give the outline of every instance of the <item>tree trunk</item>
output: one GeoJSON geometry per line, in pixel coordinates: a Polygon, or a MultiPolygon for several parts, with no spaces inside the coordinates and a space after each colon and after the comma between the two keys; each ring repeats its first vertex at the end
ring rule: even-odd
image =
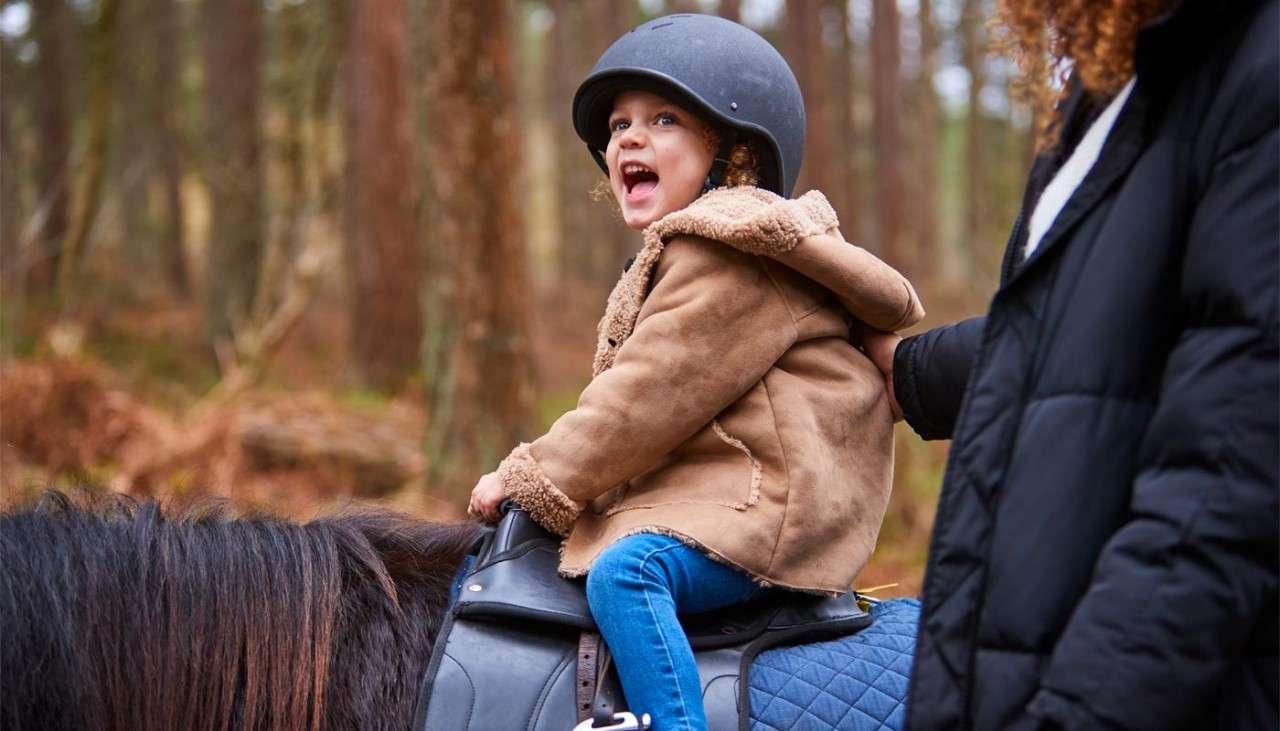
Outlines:
{"type": "Polygon", "coordinates": [[[841,3],[848,36],[848,50],[852,123],[852,133],[848,143],[852,151],[849,160],[849,180],[847,189],[856,219],[846,223],[846,234],[854,236],[857,243],[875,248],[876,228],[877,224],[873,199],[876,190],[872,181],[876,163],[873,122],[874,102],[871,94],[870,67],[870,15],[864,21],[852,13],[847,3],[841,3]],[[854,42],[855,37],[865,39],[860,43],[854,42]],[[860,22],[868,23],[866,28],[859,27],[860,22]]]}
{"type": "MultiPolygon", "coordinates": [[[[640,241],[638,236],[624,225],[615,203],[609,200],[587,202],[589,212],[587,236],[578,239],[590,247],[583,253],[589,257],[591,279],[602,302],[620,277],[624,263],[638,248],[640,241]]],[[[615,2],[589,2],[585,4],[587,26],[593,31],[593,42],[587,45],[588,58],[584,59],[582,78],[604,51],[631,27],[630,14],[633,0],[619,0],[615,2]]],[[[584,145],[579,141],[574,147],[575,155],[572,164],[585,173],[578,195],[578,205],[582,205],[586,192],[594,182],[602,179],[597,167],[585,153],[584,145]]]]}
{"type": "Polygon", "coordinates": [[[600,300],[617,279],[619,269],[635,247],[634,238],[621,222],[616,205],[609,197],[596,201],[593,192],[605,178],[574,131],[570,117],[571,103],[578,83],[590,70],[602,52],[632,26],[632,1],[584,2],[580,0],[550,0],[549,6],[555,17],[545,71],[551,96],[549,121],[556,144],[556,175],[560,234],[556,258],[558,272],[562,280],[590,286],[601,293],[600,300]]]}
{"type": "Polygon", "coordinates": [[[741,22],[741,0],[720,0],[717,10],[717,14],[724,18],[737,22],[741,22]]]}
{"type": "Polygon", "coordinates": [[[986,220],[986,205],[985,186],[987,182],[985,152],[982,148],[983,126],[980,93],[986,82],[985,66],[986,46],[982,25],[982,0],[964,0],[960,20],[961,43],[964,63],[970,77],[965,143],[965,203],[964,224],[961,246],[967,260],[975,261],[983,248],[984,224],[986,220]]]}
{"type": "Polygon", "coordinates": [[[33,294],[47,294],[52,290],[58,269],[59,256],[68,225],[71,181],[70,159],[71,131],[66,69],[68,46],[67,39],[71,21],[64,0],[47,0],[32,4],[31,28],[38,45],[36,81],[42,92],[38,94],[39,143],[36,149],[36,196],[35,214],[43,220],[30,251],[24,252],[25,269],[28,273],[28,291],[33,294]]]}
{"type": "Polygon", "coordinates": [[[935,272],[935,264],[940,256],[944,259],[943,270],[952,275],[954,256],[944,256],[940,243],[938,227],[939,183],[939,140],[942,134],[940,123],[940,103],[932,81],[937,68],[938,35],[932,12],[932,0],[918,0],[918,21],[920,29],[920,77],[918,85],[918,127],[916,131],[918,162],[918,196],[914,215],[916,219],[916,248],[913,258],[916,267],[912,274],[919,277],[929,277],[935,272]]]}
{"type": "MultiPolygon", "coordinates": [[[[21,278],[21,272],[19,268],[21,225],[25,213],[22,209],[20,181],[26,173],[18,155],[19,151],[15,145],[13,112],[10,104],[0,104],[0,290],[12,297],[21,278]]],[[[14,60],[7,43],[0,46],[0,82],[12,99],[15,95],[16,85],[12,73],[14,60]]]]}
{"type": "Polygon", "coordinates": [[[420,243],[417,227],[413,124],[407,10],[404,0],[350,0],[349,9],[346,86],[346,163],[344,216],[347,259],[351,280],[352,353],[366,383],[389,390],[399,387],[418,363],[421,334],[420,298],[422,279],[420,243]]]}
{"type": "Polygon", "coordinates": [[[569,51],[576,46],[585,45],[573,43],[573,14],[581,15],[580,3],[575,0],[549,0],[548,6],[554,17],[549,47],[544,66],[550,99],[550,116],[551,134],[556,143],[555,170],[559,232],[556,242],[556,269],[561,281],[587,281],[589,268],[588,251],[581,246],[588,228],[589,211],[587,197],[589,171],[584,172],[585,145],[578,139],[573,129],[569,113],[575,88],[574,80],[580,76],[569,51]]]}
{"type": "Polygon", "coordinates": [[[327,213],[336,208],[342,170],[334,150],[339,125],[339,112],[333,102],[339,82],[338,66],[340,58],[345,55],[346,34],[341,30],[347,26],[346,0],[311,0],[319,5],[318,11],[321,17],[317,24],[324,33],[320,38],[324,46],[315,53],[316,61],[312,85],[313,91],[309,99],[307,148],[311,153],[309,163],[315,188],[308,193],[318,212],[327,213]]]}
{"type": "Polygon", "coordinates": [[[836,164],[833,176],[834,195],[832,199],[838,210],[845,236],[861,241],[855,226],[864,212],[858,201],[858,148],[856,141],[860,138],[854,115],[856,92],[854,65],[854,48],[850,37],[851,21],[847,0],[827,0],[839,29],[840,43],[833,54],[831,98],[836,106],[833,154],[836,164]]]}
{"type": "Polygon", "coordinates": [[[91,64],[92,74],[87,146],[81,172],[81,191],[78,197],[76,214],[64,238],[58,263],[58,296],[65,306],[78,296],[78,278],[81,261],[85,254],[89,236],[100,207],[109,141],[112,105],[114,92],[115,25],[120,9],[119,0],[102,0],[91,36],[91,64]]]}
{"type": "Polygon", "coordinates": [[[146,4],[125,1],[119,9],[112,42],[117,50],[112,70],[114,83],[132,95],[130,102],[119,105],[114,133],[109,188],[110,194],[118,202],[122,223],[121,260],[130,271],[151,273],[156,270],[155,243],[152,239],[150,227],[149,189],[154,167],[154,151],[159,126],[156,120],[158,105],[152,95],[154,88],[152,78],[158,70],[157,58],[152,53],[154,45],[147,43],[146,4]]]}
{"type": "Polygon", "coordinates": [[[786,4],[786,46],[791,64],[800,85],[806,108],[806,141],[800,179],[797,184],[796,193],[812,188],[827,192],[832,178],[830,168],[829,132],[831,125],[827,107],[827,77],[820,9],[820,0],[792,0],[786,4]]]}
{"type": "MultiPolygon", "coordinates": [[[[1018,77],[1010,73],[1005,80],[1005,92],[1009,102],[1008,113],[1003,121],[1006,131],[1004,135],[1006,142],[1006,160],[1004,165],[1007,183],[1001,193],[1001,222],[1007,221],[1010,228],[1021,206],[1022,194],[1033,158],[1029,156],[1029,151],[1034,149],[1034,141],[1029,145],[1029,138],[1034,138],[1034,127],[1026,128],[1019,123],[1025,110],[1016,102],[1017,86],[1018,77]]],[[[1003,242],[992,241],[997,246],[1003,242]]]]}
{"type": "Polygon", "coordinates": [[[306,202],[307,188],[305,146],[308,116],[313,80],[306,62],[315,58],[308,42],[308,36],[320,35],[324,30],[308,23],[308,16],[316,8],[297,4],[286,4],[280,11],[280,42],[285,57],[282,63],[286,89],[282,102],[285,125],[280,153],[284,170],[284,194],[281,231],[275,245],[285,263],[292,261],[298,251],[303,211],[306,202]]]}
{"type": "Polygon", "coordinates": [[[210,235],[206,273],[206,320],[210,341],[217,351],[219,344],[233,341],[235,331],[251,314],[263,249],[263,173],[260,159],[259,96],[261,4],[257,0],[205,0],[206,143],[209,153],[205,165],[211,200],[210,235]]]}
{"type": "Polygon", "coordinates": [[[900,268],[908,268],[902,248],[902,188],[899,95],[899,21],[895,0],[873,0],[872,57],[873,117],[875,153],[877,245],[879,250],[890,263],[900,268]]]}
{"type": "Polygon", "coordinates": [[[150,11],[155,67],[152,79],[155,108],[156,154],[163,190],[163,208],[161,240],[166,276],[171,292],[181,300],[189,300],[191,293],[190,277],[185,255],[184,232],[184,212],[181,194],[182,174],[182,158],[181,101],[177,91],[177,79],[181,57],[179,42],[183,35],[177,5],[171,0],[152,0],[150,11]]]}
{"type": "Polygon", "coordinates": [[[428,363],[430,391],[429,424],[426,445],[430,483],[461,495],[527,433],[532,396],[526,310],[532,298],[528,281],[515,186],[520,163],[516,132],[528,122],[516,117],[509,101],[513,97],[508,0],[441,0],[434,6],[435,38],[449,40],[439,44],[429,92],[447,114],[441,116],[431,137],[432,181],[439,206],[437,241],[447,242],[447,272],[436,273],[436,286],[444,287],[449,305],[439,362],[428,363]]]}

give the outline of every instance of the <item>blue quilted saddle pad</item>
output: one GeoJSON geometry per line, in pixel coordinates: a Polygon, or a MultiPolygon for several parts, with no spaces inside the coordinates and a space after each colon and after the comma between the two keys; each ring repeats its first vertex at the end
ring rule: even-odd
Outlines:
{"type": "Polygon", "coordinates": [[[750,675],[751,729],[755,731],[826,731],[834,729],[864,731],[895,731],[904,727],[906,698],[916,641],[920,602],[914,599],[895,599],[874,604],[870,610],[875,621],[871,626],[855,634],[832,641],[775,648],[761,653],[754,661],[750,675]]]}

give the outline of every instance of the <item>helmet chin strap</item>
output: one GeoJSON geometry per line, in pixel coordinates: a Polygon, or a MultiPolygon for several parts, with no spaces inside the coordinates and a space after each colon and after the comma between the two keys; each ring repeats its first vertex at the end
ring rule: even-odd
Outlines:
{"type": "Polygon", "coordinates": [[[604,151],[598,149],[590,144],[586,144],[591,155],[601,169],[608,175],[608,170],[607,163],[605,158],[604,151]]]}

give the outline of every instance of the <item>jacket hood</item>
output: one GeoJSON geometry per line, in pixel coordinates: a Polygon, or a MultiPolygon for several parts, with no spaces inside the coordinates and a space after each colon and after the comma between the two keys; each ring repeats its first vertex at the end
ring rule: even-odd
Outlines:
{"type": "Polygon", "coordinates": [[[796,199],[787,199],[760,188],[744,186],[712,190],[683,209],[667,215],[646,229],[646,242],[653,235],[664,240],[680,234],[692,234],[716,240],[748,253],[770,257],[832,291],[850,313],[866,324],[887,332],[913,325],[925,316],[920,300],[905,277],[865,249],[845,241],[840,232],[837,215],[821,191],[810,191],[796,199]]]}
{"type": "Polygon", "coordinates": [[[756,187],[742,186],[713,189],[682,209],[673,212],[649,225],[643,232],[644,245],[611,294],[599,327],[593,375],[598,375],[612,365],[615,353],[630,335],[666,241],[680,235],[693,235],[715,240],[749,254],[768,256],[830,290],[854,317],[877,330],[892,331],[913,325],[925,315],[920,300],[906,278],[869,252],[842,239],[836,214],[823,194],[812,190],[793,200],[756,187]]]}

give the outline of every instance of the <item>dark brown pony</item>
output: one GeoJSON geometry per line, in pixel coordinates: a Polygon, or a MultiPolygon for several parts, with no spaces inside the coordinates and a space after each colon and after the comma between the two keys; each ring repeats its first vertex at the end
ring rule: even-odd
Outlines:
{"type": "Polygon", "coordinates": [[[479,529],[475,523],[445,524],[416,520],[385,511],[357,512],[300,524],[267,517],[233,519],[219,506],[169,516],[156,505],[112,497],[86,503],[49,493],[35,509],[0,515],[0,729],[405,729],[411,725],[417,691],[448,601],[452,576],[479,529]]]}

